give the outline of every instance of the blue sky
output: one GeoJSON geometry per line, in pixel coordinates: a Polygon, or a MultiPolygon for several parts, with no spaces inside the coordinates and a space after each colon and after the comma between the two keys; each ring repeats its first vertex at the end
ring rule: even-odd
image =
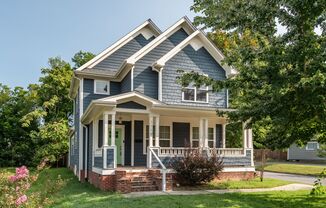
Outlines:
{"type": "Polygon", "coordinates": [[[65,60],[70,61],[72,56],[80,50],[89,51],[96,54],[100,52],[150,17],[163,31],[183,16],[186,15],[192,20],[195,14],[189,10],[193,2],[192,0],[123,0],[116,1],[110,0],[59,0],[54,1],[34,0],[25,1],[13,0],[0,1],[0,82],[11,87],[18,86],[26,87],[31,83],[36,83],[40,75],[40,69],[47,66],[47,61],[49,57],[59,56],[65,60]]]}

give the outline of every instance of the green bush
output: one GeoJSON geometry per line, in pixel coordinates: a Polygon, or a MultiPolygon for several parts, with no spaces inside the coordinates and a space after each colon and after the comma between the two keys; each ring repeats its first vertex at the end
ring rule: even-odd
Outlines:
{"type": "Polygon", "coordinates": [[[184,157],[179,158],[175,158],[171,163],[171,167],[176,171],[176,176],[179,183],[183,185],[188,185],[192,186],[200,184],[209,182],[214,179],[223,168],[223,163],[221,159],[215,154],[214,154],[209,157],[203,151],[197,150],[192,150],[188,149],[190,150],[185,151],[184,157]]]}

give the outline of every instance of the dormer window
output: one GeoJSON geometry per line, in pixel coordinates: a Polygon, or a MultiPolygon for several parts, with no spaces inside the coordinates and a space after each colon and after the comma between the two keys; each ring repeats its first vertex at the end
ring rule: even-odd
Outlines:
{"type": "Polygon", "coordinates": [[[94,85],[94,93],[97,94],[104,94],[109,95],[110,93],[110,82],[105,80],[95,80],[94,85]]]}
{"type": "Polygon", "coordinates": [[[182,101],[197,102],[201,102],[208,103],[208,87],[199,87],[201,88],[193,87],[186,87],[188,88],[184,88],[182,92],[182,101]]]}

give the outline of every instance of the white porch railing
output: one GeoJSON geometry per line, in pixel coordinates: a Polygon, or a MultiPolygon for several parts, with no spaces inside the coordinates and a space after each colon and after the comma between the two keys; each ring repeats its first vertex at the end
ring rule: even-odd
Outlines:
{"type": "Polygon", "coordinates": [[[210,154],[216,153],[217,155],[228,156],[240,156],[245,154],[244,149],[242,148],[210,148],[209,151],[210,154]]]}
{"type": "MultiPolygon", "coordinates": [[[[199,149],[197,148],[178,147],[160,147],[159,150],[159,155],[166,156],[183,156],[186,152],[187,151],[192,150],[190,151],[197,150],[199,149]]],[[[244,149],[242,148],[209,148],[209,153],[211,154],[216,153],[217,155],[228,156],[241,156],[245,154],[244,149]]]]}

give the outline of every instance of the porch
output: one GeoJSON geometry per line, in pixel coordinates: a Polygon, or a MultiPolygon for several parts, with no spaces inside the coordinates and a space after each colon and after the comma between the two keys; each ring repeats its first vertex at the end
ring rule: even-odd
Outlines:
{"type": "Polygon", "coordinates": [[[171,159],[177,157],[182,157],[187,150],[192,149],[199,149],[205,151],[209,157],[214,152],[218,155],[223,158],[225,167],[242,167],[244,168],[253,167],[252,153],[252,134],[251,129],[243,129],[243,148],[232,148],[226,147],[226,139],[227,141],[226,128],[227,122],[225,118],[216,116],[215,109],[201,108],[188,108],[177,106],[167,106],[154,99],[150,99],[134,94],[132,96],[120,97],[115,99],[114,96],[109,99],[102,99],[97,103],[92,103],[86,111],[82,119],[88,130],[86,141],[89,145],[88,156],[87,162],[91,161],[91,164],[84,165],[87,167],[91,166],[92,171],[102,175],[106,175],[115,174],[116,168],[131,167],[145,167],[149,169],[153,168],[168,169],[171,159]]]}

